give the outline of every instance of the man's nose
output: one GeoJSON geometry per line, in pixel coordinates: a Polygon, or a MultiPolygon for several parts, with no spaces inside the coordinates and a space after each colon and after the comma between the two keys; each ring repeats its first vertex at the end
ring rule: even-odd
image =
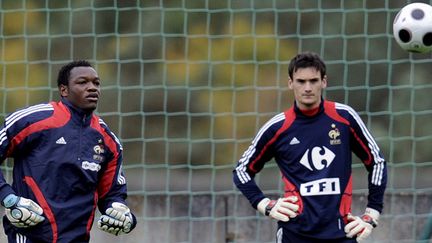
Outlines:
{"type": "Polygon", "coordinates": [[[312,86],[310,82],[306,82],[305,85],[305,91],[311,91],[312,90],[312,86]]]}
{"type": "Polygon", "coordinates": [[[96,91],[99,90],[100,87],[94,83],[93,82],[89,82],[88,90],[96,91]]]}

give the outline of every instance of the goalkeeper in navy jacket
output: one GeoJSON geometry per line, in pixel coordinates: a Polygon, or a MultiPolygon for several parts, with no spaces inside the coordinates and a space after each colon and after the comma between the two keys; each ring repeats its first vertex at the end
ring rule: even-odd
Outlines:
{"type": "Polygon", "coordinates": [[[4,177],[0,172],[0,202],[6,209],[3,225],[9,242],[32,243],[76,243],[89,242],[91,229],[97,206],[102,214],[98,222],[99,228],[113,234],[129,233],[136,226],[136,220],[125,202],[127,194],[126,183],[122,170],[122,148],[117,138],[100,118],[93,114],[100,96],[100,80],[97,73],[87,61],[74,61],[62,67],[57,80],[62,101],[36,105],[15,112],[7,116],[0,132],[0,154],[2,161],[8,157],[12,157],[14,161],[12,186],[6,182],[4,177]]]}
{"type": "Polygon", "coordinates": [[[386,185],[386,163],[377,144],[356,112],[350,106],[322,99],[322,91],[327,85],[326,67],[321,58],[315,53],[305,52],[294,57],[289,64],[289,75],[288,86],[294,92],[295,102],[293,107],[271,118],[259,131],[249,147],[242,156],[233,172],[234,182],[253,207],[263,214],[278,220],[278,231],[276,235],[278,242],[354,242],[364,240],[376,225],[383,206],[383,198],[386,185]],[[352,184],[352,152],[361,159],[368,173],[368,201],[364,215],[359,216],[351,216],[352,184]],[[271,158],[275,160],[281,172],[285,188],[283,197],[272,200],[266,197],[254,181],[254,177],[271,158]]]}

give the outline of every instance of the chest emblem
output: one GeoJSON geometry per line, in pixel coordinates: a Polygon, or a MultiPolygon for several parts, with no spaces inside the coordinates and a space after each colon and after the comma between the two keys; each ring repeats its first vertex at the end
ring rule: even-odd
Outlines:
{"type": "Polygon", "coordinates": [[[335,155],[331,150],[324,146],[322,147],[315,147],[311,149],[307,149],[300,161],[300,163],[310,170],[312,171],[317,170],[322,170],[325,168],[329,167],[330,165],[333,161],[335,157],[335,155]]]}
{"type": "Polygon", "coordinates": [[[339,130],[336,126],[337,125],[333,124],[331,125],[331,129],[328,134],[328,135],[330,138],[330,145],[336,145],[341,144],[341,140],[339,139],[340,135],[340,131],[339,130]]]}
{"type": "Polygon", "coordinates": [[[96,155],[97,154],[99,155],[104,153],[105,151],[103,145],[96,145],[96,147],[95,145],[93,149],[96,155]]]}
{"type": "Polygon", "coordinates": [[[97,160],[98,161],[103,162],[105,157],[102,155],[105,153],[105,149],[104,145],[103,145],[101,140],[100,140],[98,145],[95,145],[93,148],[94,153],[93,155],[93,159],[97,160]]]}

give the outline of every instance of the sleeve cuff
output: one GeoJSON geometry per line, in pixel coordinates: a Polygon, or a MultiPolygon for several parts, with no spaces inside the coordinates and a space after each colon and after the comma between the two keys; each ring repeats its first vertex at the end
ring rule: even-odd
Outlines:
{"type": "Polygon", "coordinates": [[[15,192],[10,185],[6,184],[0,189],[0,201],[3,202],[3,201],[8,195],[12,194],[16,194],[15,192]]]}
{"type": "Polygon", "coordinates": [[[380,212],[372,208],[367,207],[365,211],[365,214],[369,215],[372,218],[377,221],[378,221],[380,216],[380,212]]]}

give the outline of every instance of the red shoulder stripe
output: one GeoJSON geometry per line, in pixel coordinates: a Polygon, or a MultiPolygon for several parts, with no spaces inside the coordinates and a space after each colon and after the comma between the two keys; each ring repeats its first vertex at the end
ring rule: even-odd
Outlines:
{"type": "Polygon", "coordinates": [[[324,101],[324,110],[327,115],[333,119],[339,122],[343,123],[347,125],[350,125],[349,121],[344,118],[337,113],[335,103],[330,101],[324,101]]]}
{"type": "Polygon", "coordinates": [[[270,145],[274,143],[280,135],[282,133],[288,129],[291,125],[295,119],[296,117],[294,110],[294,107],[291,107],[291,108],[284,112],[285,116],[285,120],[281,128],[280,127],[274,136],[263,148],[260,153],[256,158],[255,160],[250,163],[249,168],[252,172],[256,173],[258,169],[255,169],[255,165],[261,158],[270,145]]]}
{"type": "Polygon", "coordinates": [[[47,118],[32,124],[24,129],[20,132],[14,137],[13,137],[11,141],[11,145],[8,150],[7,157],[11,155],[17,145],[21,143],[26,137],[36,132],[52,128],[56,128],[64,126],[70,119],[71,115],[68,109],[61,102],[55,103],[57,102],[51,102],[52,106],[53,106],[54,110],[53,114],[47,118]]]}

